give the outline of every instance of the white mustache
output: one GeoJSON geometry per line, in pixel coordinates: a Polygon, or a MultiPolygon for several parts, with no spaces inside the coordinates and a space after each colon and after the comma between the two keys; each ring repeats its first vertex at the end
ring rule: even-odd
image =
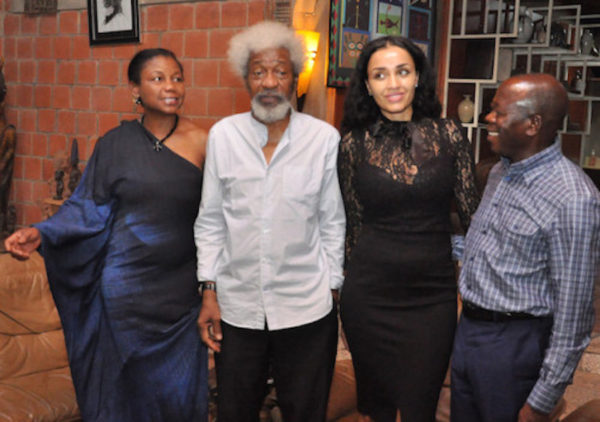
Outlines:
{"type": "Polygon", "coordinates": [[[287,100],[287,98],[283,95],[277,92],[261,91],[255,95],[255,98],[260,99],[264,97],[275,97],[281,101],[287,100]]]}

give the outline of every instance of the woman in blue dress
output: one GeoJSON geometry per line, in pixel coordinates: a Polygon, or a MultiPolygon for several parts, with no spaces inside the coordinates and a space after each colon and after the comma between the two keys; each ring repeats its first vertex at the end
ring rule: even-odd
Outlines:
{"type": "Polygon", "coordinates": [[[25,259],[38,248],[44,257],[51,289],[62,320],[71,370],[81,414],[85,421],[136,422],[153,421],[205,421],[207,417],[207,352],[200,339],[196,324],[201,302],[197,289],[195,249],[192,229],[200,201],[206,134],[190,121],[176,115],[184,100],[183,68],[172,52],[162,49],[149,49],[138,52],[129,64],[128,75],[135,102],[144,108],[140,120],[125,121],[98,140],[79,186],[53,217],[32,227],[19,230],[5,240],[6,249],[18,258],[25,259]]]}

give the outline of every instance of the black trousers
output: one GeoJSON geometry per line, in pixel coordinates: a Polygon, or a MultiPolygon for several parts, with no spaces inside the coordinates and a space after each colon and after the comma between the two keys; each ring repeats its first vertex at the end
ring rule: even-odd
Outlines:
{"type": "Polygon", "coordinates": [[[255,422],[259,420],[259,412],[265,396],[267,379],[271,365],[279,405],[285,422],[316,422],[325,421],[327,404],[337,349],[337,332],[338,328],[336,311],[332,310],[327,316],[315,322],[294,328],[270,331],[238,328],[221,322],[223,337],[220,353],[215,355],[217,378],[217,416],[219,422],[255,422]]]}

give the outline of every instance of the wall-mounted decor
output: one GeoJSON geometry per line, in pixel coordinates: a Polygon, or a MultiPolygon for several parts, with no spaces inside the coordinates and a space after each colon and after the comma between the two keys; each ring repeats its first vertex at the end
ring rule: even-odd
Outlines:
{"type": "Polygon", "coordinates": [[[419,8],[424,9],[431,9],[431,2],[432,4],[433,0],[410,0],[410,6],[419,8]]]}
{"type": "Polygon", "coordinates": [[[435,9],[433,0],[331,0],[330,16],[329,55],[327,85],[331,87],[344,87],[348,85],[353,70],[357,60],[365,44],[372,38],[388,35],[402,35],[408,37],[420,47],[428,57],[432,60],[434,32],[433,19],[435,9]]]}
{"type": "Polygon", "coordinates": [[[57,0],[25,0],[24,7],[24,12],[27,14],[42,14],[57,13],[57,0]]]}
{"type": "Polygon", "coordinates": [[[402,35],[402,25],[403,9],[401,5],[381,1],[378,3],[377,26],[377,32],[386,35],[402,35]]]}
{"type": "Polygon", "coordinates": [[[139,17],[138,0],[87,0],[88,6],[89,35],[90,45],[102,44],[139,42],[139,17]]]}
{"type": "MultiPolygon", "coordinates": [[[[418,7],[410,6],[408,12],[408,36],[416,45],[420,47],[427,57],[431,58],[431,45],[433,25],[431,11],[418,7]]],[[[419,0],[411,0],[411,3],[423,3],[419,0]]]]}
{"type": "Polygon", "coordinates": [[[412,40],[427,41],[431,40],[431,13],[427,10],[411,7],[409,9],[408,23],[409,21],[408,35],[412,40]]]}
{"type": "Polygon", "coordinates": [[[286,25],[290,26],[292,22],[292,0],[272,0],[266,4],[267,17],[275,21],[280,22],[286,25]]]}

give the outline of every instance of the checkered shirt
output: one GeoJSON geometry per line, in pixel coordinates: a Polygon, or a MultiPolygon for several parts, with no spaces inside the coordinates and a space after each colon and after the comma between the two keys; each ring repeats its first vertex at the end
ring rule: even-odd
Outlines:
{"type": "Polygon", "coordinates": [[[474,216],[465,240],[465,251],[459,285],[462,299],[487,309],[506,312],[525,312],[539,316],[552,316],[554,320],[550,341],[538,379],[527,401],[534,408],[543,412],[550,412],[563,394],[589,341],[594,319],[593,300],[593,288],[600,251],[600,194],[590,179],[574,164],[561,153],[559,141],[528,159],[513,163],[504,158],[491,170],[480,206],[474,216]]]}

